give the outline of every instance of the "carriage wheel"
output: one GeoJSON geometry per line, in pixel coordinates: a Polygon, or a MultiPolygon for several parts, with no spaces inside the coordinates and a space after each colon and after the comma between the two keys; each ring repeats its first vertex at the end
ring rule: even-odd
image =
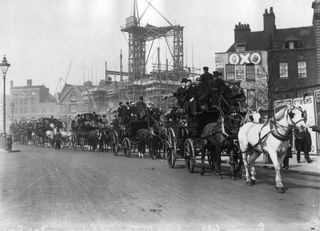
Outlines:
{"type": "Polygon", "coordinates": [[[124,138],[122,144],[123,151],[125,156],[128,157],[130,157],[131,153],[131,146],[129,138],[124,138]]]}
{"type": "Polygon", "coordinates": [[[79,140],[81,150],[83,151],[84,149],[85,142],[83,137],[82,136],[79,140]]]}
{"type": "Polygon", "coordinates": [[[187,168],[190,173],[193,173],[194,171],[196,160],[196,155],[193,143],[193,141],[189,138],[185,141],[184,145],[185,163],[187,168]]]}
{"type": "Polygon", "coordinates": [[[173,169],[176,161],[177,148],[176,147],[176,137],[173,129],[171,128],[169,128],[167,132],[167,147],[165,148],[166,150],[166,157],[168,164],[168,166],[173,169]]]}
{"type": "Polygon", "coordinates": [[[118,138],[118,133],[115,131],[113,131],[112,134],[112,147],[113,153],[116,157],[118,153],[118,141],[119,143],[118,138]]]}

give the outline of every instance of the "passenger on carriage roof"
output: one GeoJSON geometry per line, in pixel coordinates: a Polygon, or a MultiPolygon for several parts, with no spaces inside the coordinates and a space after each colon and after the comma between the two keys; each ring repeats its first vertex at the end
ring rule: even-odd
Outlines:
{"type": "Polygon", "coordinates": [[[196,99],[196,107],[194,111],[194,112],[203,111],[207,111],[208,109],[208,104],[209,90],[200,79],[199,77],[197,78],[196,79],[195,95],[196,99]]]}
{"type": "Polygon", "coordinates": [[[168,98],[175,97],[177,100],[177,109],[176,107],[170,108],[170,110],[169,111],[165,113],[165,118],[174,120],[176,119],[176,115],[184,115],[183,104],[184,95],[186,91],[186,85],[187,79],[185,78],[184,77],[181,81],[181,85],[180,86],[176,91],[163,96],[163,100],[164,100],[168,98]]]}
{"type": "Polygon", "coordinates": [[[213,76],[212,74],[208,72],[209,70],[210,69],[206,66],[204,66],[203,69],[204,73],[202,75],[201,73],[200,80],[201,81],[205,84],[204,85],[208,87],[210,82],[211,80],[212,82],[213,76]]]}

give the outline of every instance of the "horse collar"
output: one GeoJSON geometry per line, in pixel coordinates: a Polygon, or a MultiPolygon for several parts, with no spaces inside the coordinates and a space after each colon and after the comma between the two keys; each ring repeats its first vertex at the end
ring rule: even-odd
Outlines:
{"type": "Polygon", "coordinates": [[[272,126],[272,123],[270,123],[271,130],[271,134],[276,138],[282,141],[287,141],[291,138],[290,137],[287,133],[287,135],[283,135],[278,132],[276,124],[274,125],[276,126],[272,126]]]}

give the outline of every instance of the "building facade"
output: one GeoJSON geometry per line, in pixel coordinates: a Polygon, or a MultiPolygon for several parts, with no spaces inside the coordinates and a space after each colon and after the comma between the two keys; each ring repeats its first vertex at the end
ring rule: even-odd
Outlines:
{"type": "MultiPolygon", "coordinates": [[[[250,26],[239,22],[234,29],[234,42],[226,52],[222,53],[217,53],[215,58],[217,68],[222,70],[226,79],[231,78],[235,79],[240,78],[237,72],[242,73],[242,86],[246,89],[249,106],[252,97],[257,99],[252,108],[263,106],[259,101],[263,95],[256,94],[260,89],[266,91],[263,101],[267,100],[268,108],[269,112],[284,102],[293,102],[304,108],[308,113],[308,125],[316,124],[320,126],[320,101],[319,97],[320,93],[320,0],[315,0],[312,5],[314,12],[312,25],[303,27],[277,29],[276,24],[276,18],[272,7],[268,10],[266,9],[263,15],[263,31],[251,31],[250,26]],[[252,84],[254,75],[256,79],[264,79],[261,83],[257,82],[257,88],[252,84]],[[256,62],[261,54],[261,65],[256,62]],[[259,76],[261,74],[266,75],[261,78],[259,76]],[[245,67],[238,67],[239,64],[245,67]],[[234,62],[235,66],[231,66],[234,62]]],[[[315,134],[313,134],[313,143],[320,143],[320,138],[315,138],[315,134]]]]}
{"type": "Polygon", "coordinates": [[[28,78],[26,86],[13,86],[13,82],[11,82],[10,95],[10,101],[7,101],[7,111],[12,112],[12,120],[32,120],[37,119],[41,117],[48,117],[52,116],[57,117],[58,113],[57,100],[49,93],[49,89],[43,85],[32,85],[32,80],[28,78]]]}

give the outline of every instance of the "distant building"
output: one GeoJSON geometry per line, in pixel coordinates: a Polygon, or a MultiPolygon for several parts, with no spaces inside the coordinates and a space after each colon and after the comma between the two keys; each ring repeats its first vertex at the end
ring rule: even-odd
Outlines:
{"type": "Polygon", "coordinates": [[[52,116],[57,117],[58,113],[57,100],[49,93],[49,89],[43,85],[32,85],[32,80],[28,78],[26,86],[13,86],[13,82],[11,82],[10,93],[10,101],[7,101],[7,112],[12,112],[12,106],[13,104],[13,120],[32,120],[37,119],[41,117],[48,117],[52,116]]]}

